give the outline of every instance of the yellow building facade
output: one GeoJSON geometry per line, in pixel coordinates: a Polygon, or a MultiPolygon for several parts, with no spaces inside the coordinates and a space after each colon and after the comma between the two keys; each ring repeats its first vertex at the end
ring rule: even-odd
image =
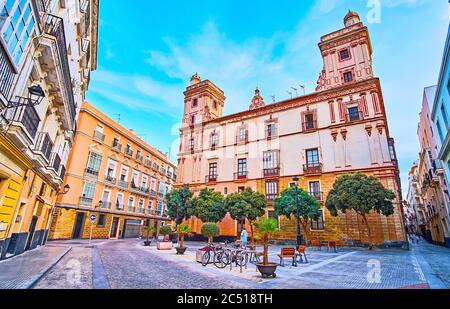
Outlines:
{"type": "Polygon", "coordinates": [[[130,130],[126,129],[99,111],[88,103],[83,103],[78,120],[74,144],[69,157],[64,185],[69,185],[70,189],[67,194],[59,196],[56,205],[57,209],[52,220],[49,239],[74,239],[91,237],[103,239],[132,238],[141,236],[143,225],[151,224],[158,227],[170,221],[166,215],[165,194],[171,190],[176,174],[175,165],[169,161],[167,155],[152,147],[139,138],[130,130]],[[93,214],[95,219],[90,220],[93,214]]]}

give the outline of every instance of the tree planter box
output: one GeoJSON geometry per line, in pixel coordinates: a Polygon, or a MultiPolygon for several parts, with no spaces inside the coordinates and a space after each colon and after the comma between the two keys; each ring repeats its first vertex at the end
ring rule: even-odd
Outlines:
{"type": "Polygon", "coordinates": [[[172,242],[157,242],[157,249],[160,250],[171,250],[173,246],[172,242]]]}

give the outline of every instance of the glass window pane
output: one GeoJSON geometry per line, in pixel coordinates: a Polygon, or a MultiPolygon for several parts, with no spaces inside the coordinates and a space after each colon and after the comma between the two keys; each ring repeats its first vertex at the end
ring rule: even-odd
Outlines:
{"type": "Polygon", "coordinates": [[[24,10],[23,17],[24,22],[26,22],[28,19],[31,11],[30,6],[31,5],[27,5],[26,9],[24,10]]]}
{"type": "Polygon", "coordinates": [[[7,10],[11,13],[12,7],[13,9],[14,1],[15,0],[7,0],[6,2],[6,6],[5,6],[7,10]]]}
{"type": "Polygon", "coordinates": [[[12,36],[13,32],[13,27],[11,23],[10,23],[4,34],[3,33],[3,38],[6,43],[7,44],[8,44],[12,36]]]}

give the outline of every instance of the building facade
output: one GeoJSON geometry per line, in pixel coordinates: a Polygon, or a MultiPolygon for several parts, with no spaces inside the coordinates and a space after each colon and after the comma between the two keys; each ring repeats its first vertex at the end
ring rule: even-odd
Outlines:
{"type": "Polygon", "coordinates": [[[97,67],[98,0],[78,1],[37,0],[0,0],[0,200],[0,258],[7,258],[44,244],[47,239],[50,220],[57,196],[63,192],[62,186],[67,158],[73,142],[77,113],[88,88],[90,72],[97,67]]]}
{"type": "MultiPolygon", "coordinates": [[[[432,105],[430,109],[431,117],[436,129],[437,159],[433,168],[440,177],[445,179],[447,183],[450,181],[450,102],[450,25],[449,30],[447,35],[441,67],[436,90],[436,94],[433,102],[430,102],[432,105]]],[[[443,188],[446,202],[446,216],[444,216],[444,210],[440,218],[442,225],[447,226],[447,230],[450,226],[450,220],[449,215],[450,211],[449,194],[448,188],[447,186],[443,188]]],[[[444,237],[445,246],[450,247],[450,238],[448,233],[444,237]]]]}
{"type": "Polygon", "coordinates": [[[411,167],[408,173],[408,192],[406,198],[404,202],[404,209],[405,221],[408,233],[420,234],[424,235],[425,225],[425,215],[424,206],[422,195],[422,190],[420,185],[419,178],[418,162],[416,160],[411,167]]]}
{"type": "Polygon", "coordinates": [[[58,197],[55,213],[52,220],[49,239],[66,239],[89,238],[92,229],[92,238],[128,238],[141,236],[141,229],[143,225],[153,224],[157,227],[169,221],[166,214],[165,194],[171,190],[176,176],[176,166],[168,160],[167,155],[150,146],[135,135],[131,130],[127,130],[87,103],[83,103],[77,122],[77,130],[68,162],[65,183],[72,189],[66,194],[58,197]],[[94,222],[89,219],[92,214],[96,216],[94,222]]]}
{"type": "MultiPolygon", "coordinates": [[[[308,223],[307,231],[303,231],[309,239],[331,240],[336,239],[350,240],[355,243],[368,244],[368,235],[361,218],[355,213],[341,214],[337,217],[332,217],[323,204],[338,176],[348,173],[360,172],[376,177],[397,195],[394,202],[395,214],[388,217],[375,214],[370,215],[369,222],[372,227],[375,242],[380,245],[403,245],[405,240],[398,166],[395,153],[394,140],[390,137],[380,82],[372,72],[372,50],[368,30],[361,22],[357,13],[349,12],[344,20],[345,27],[322,37],[319,44],[324,65],[314,93],[273,104],[265,104],[260,90],[256,89],[249,110],[226,116],[222,115],[225,102],[225,93],[212,82],[195,74],[185,92],[184,114],[180,131],[180,146],[177,185],[188,184],[195,193],[206,187],[227,194],[240,191],[248,187],[265,194],[268,206],[266,216],[277,218],[281,230],[280,239],[294,240],[296,233],[296,221],[276,216],[273,207],[273,200],[284,189],[292,184],[294,176],[299,176],[299,185],[322,203],[323,216],[317,220],[308,223]]],[[[219,223],[222,236],[237,237],[248,222],[233,220],[228,216],[219,223]]],[[[195,232],[200,233],[201,221],[195,218],[188,221],[195,232]]]]}

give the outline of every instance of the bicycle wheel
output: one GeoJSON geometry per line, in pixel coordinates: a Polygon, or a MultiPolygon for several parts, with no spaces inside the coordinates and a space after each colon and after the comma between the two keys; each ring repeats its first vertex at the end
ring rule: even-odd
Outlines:
{"type": "Polygon", "coordinates": [[[208,250],[207,253],[206,251],[202,257],[201,262],[202,266],[205,266],[203,267],[207,266],[208,262],[209,263],[210,256],[210,252],[208,250]]]}
{"type": "Polygon", "coordinates": [[[235,257],[235,261],[238,266],[245,266],[246,264],[246,259],[244,255],[240,252],[237,252],[235,257]]]}
{"type": "Polygon", "coordinates": [[[228,254],[224,251],[220,251],[222,252],[219,252],[215,255],[214,264],[217,268],[221,269],[226,267],[229,263],[229,258],[228,254]]]}

